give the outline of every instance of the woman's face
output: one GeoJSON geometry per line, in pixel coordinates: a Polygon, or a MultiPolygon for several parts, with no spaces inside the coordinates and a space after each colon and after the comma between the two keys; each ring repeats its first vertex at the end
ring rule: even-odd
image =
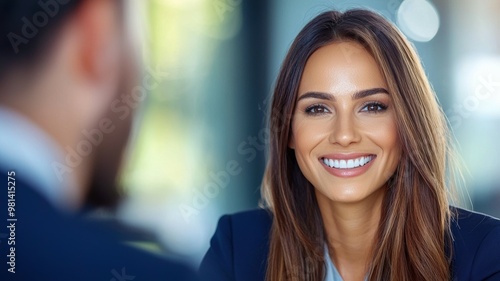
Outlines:
{"type": "Polygon", "coordinates": [[[386,183],[397,167],[400,157],[400,147],[397,134],[394,105],[385,80],[375,60],[359,43],[347,41],[330,44],[320,48],[311,55],[306,64],[299,88],[292,124],[292,136],[288,145],[294,150],[300,168],[303,174],[315,187],[318,201],[326,200],[342,203],[352,203],[364,201],[375,196],[379,198],[383,196],[386,183]]]}

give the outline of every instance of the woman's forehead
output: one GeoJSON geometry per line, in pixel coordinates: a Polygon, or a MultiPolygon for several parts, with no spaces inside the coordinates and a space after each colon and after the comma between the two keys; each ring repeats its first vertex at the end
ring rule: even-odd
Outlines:
{"type": "Polygon", "coordinates": [[[310,56],[306,64],[301,80],[299,88],[299,94],[311,91],[330,93],[336,95],[351,94],[357,91],[370,88],[387,88],[386,82],[378,64],[369,52],[359,43],[352,41],[341,41],[329,44],[318,49],[310,56]]]}

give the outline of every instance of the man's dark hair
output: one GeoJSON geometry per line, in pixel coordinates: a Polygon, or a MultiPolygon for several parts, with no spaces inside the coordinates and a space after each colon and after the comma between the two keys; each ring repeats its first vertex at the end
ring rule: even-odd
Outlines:
{"type": "Polygon", "coordinates": [[[4,76],[5,72],[12,66],[19,63],[23,63],[27,64],[35,62],[43,55],[43,51],[50,47],[51,37],[56,33],[62,22],[83,0],[0,0],[0,79],[4,76]]]}

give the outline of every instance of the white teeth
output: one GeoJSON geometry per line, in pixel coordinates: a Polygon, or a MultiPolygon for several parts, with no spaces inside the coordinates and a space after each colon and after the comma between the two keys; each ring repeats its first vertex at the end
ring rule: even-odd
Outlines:
{"type": "Polygon", "coordinates": [[[365,157],[361,157],[353,159],[343,160],[345,159],[337,160],[324,158],[322,159],[324,164],[332,168],[343,169],[350,169],[358,167],[363,166],[369,162],[375,157],[373,156],[367,156],[365,157]]]}

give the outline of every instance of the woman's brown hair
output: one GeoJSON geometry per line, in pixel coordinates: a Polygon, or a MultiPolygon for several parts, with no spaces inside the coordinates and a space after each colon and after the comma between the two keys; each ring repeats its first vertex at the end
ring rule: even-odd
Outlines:
{"type": "Polygon", "coordinates": [[[383,205],[383,211],[368,273],[368,280],[400,281],[411,280],[449,280],[451,275],[449,257],[451,249],[448,244],[450,240],[449,222],[450,216],[446,188],[446,165],[448,154],[448,133],[445,119],[417,55],[412,46],[396,27],[376,13],[365,10],[350,10],[343,13],[335,11],[324,12],[308,23],[296,37],[282,65],[276,84],[271,105],[269,158],[262,188],[264,200],[273,213],[273,222],[270,237],[270,249],[266,277],[268,281],[295,280],[323,280],[325,273],[324,257],[325,239],[323,224],[313,187],[300,171],[293,150],[288,147],[291,130],[291,124],[299,86],[306,62],[312,53],[321,47],[336,41],[349,40],[363,45],[376,61],[387,83],[394,105],[402,154],[397,170],[388,181],[387,190],[383,205]]]}

